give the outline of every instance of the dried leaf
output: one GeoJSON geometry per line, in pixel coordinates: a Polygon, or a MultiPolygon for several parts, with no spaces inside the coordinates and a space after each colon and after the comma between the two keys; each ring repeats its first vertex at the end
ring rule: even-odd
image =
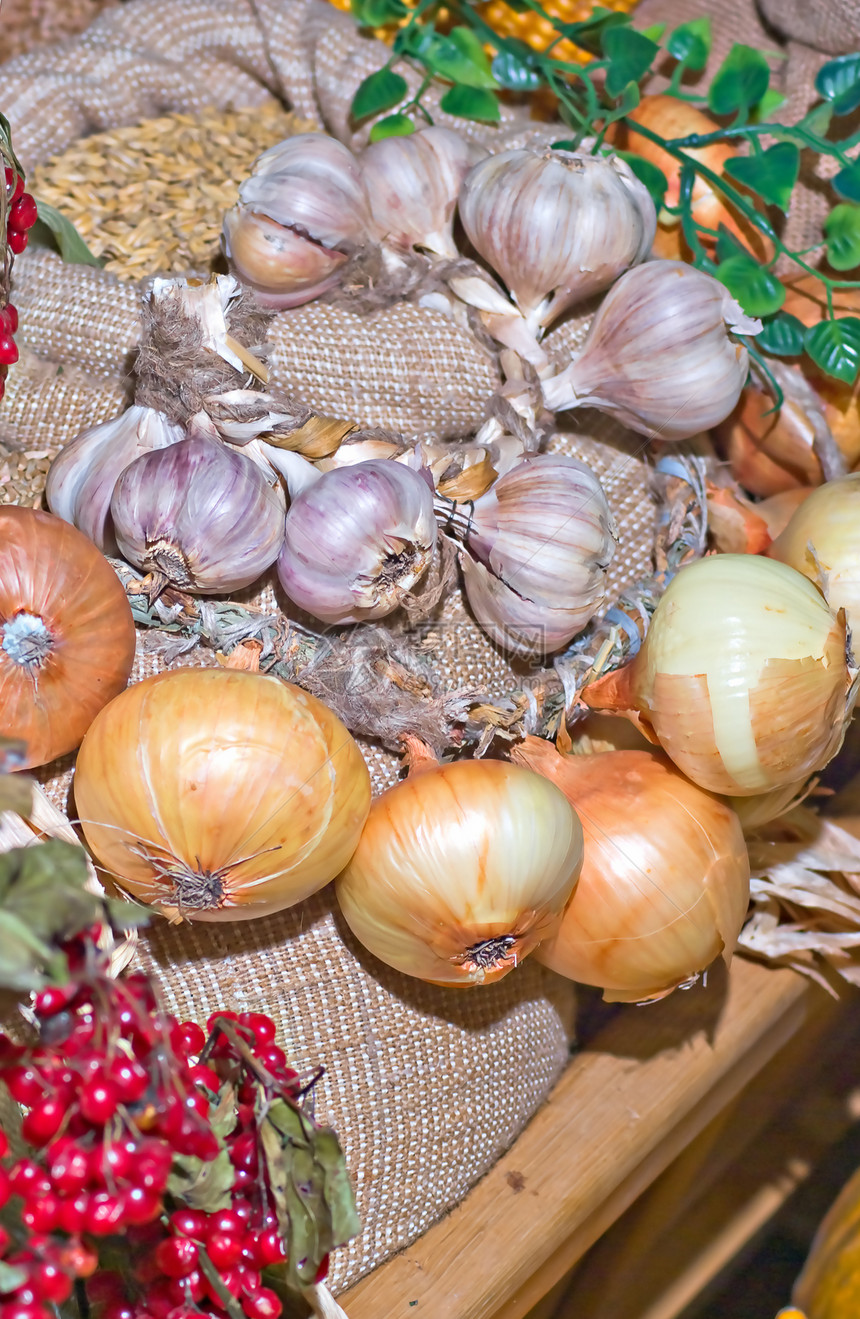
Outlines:
{"type": "Polygon", "coordinates": [[[312,417],[302,426],[288,435],[274,434],[267,437],[267,443],[276,447],[299,452],[308,459],[321,459],[335,452],[346,437],[357,429],[357,422],[317,415],[312,417]]]}
{"type": "MultiPolygon", "coordinates": [[[[32,780],[22,775],[9,773],[0,773],[0,813],[10,811],[22,817],[26,818],[31,811],[33,798],[33,787],[32,780]]],[[[0,758],[2,758],[2,749],[0,749],[0,758]]]]}
{"type": "Polygon", "coordinates": [[[231,1190],[235,1176],[235,1170],[230,1160],[229,1151],[224,1147],[215,1159],[207,1163],[188,1155],[174,1155],[171,1175],[168,1182],[168,1191],[189,1207],[209,1213],[229,1208],[232,1202],[231,1190]]]}

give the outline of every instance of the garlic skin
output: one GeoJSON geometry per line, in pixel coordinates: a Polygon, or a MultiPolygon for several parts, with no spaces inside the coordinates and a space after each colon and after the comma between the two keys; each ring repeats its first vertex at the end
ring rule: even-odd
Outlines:
{"type": "Polygon", "coordinates": [[[581,631],[594,611],[590,608],[565,610],[552,608],[524,598],[464,550],[459,557],[466,597],[476,622],[495,644],[519,658],[529,659],[540,658],[559,650],[581,631]]]}
{"type": "Polygon", "coordinates": [[[348,148],[325,133],[311,132],[290,138],[267,151],[257,161],[252,175],[239,186],[239,203],[225,214],[223,230],[224,251],[241,280],[253,287],[262,305],[278,310],[301,305],[335,286],[349,257],[365,243],[369,217],[367,198],[356,159],[348,148]]]}
{"type": "Polygon", "coordinates": [[[110,502],[117,479],[124,469],[143,454],[166,448],[185,438],[184,429],[153,408],[134,405],[118,417],[85,430],[64,446],[52,463],[46,480],[46,499],[51,512],[80,529],[105,555],[117,555],[118,548],[110,515],[110,502]]]}
{"type": "Polygon", "coordinates": [[[473,246],[503,280],[531,330],[547,326],[572,305],[608,287],[624,271],[647,257],[656,231],[656,212],[649,193],[622,159],[561,150],[525,148],[500,152],[475,165],[463,183],[459,201],[460,219],[473,246]]]}
{"type": "Polygon", "coordinates": [[[260,468],[242,453],[204,435],[195,435],[159,452],[142,456],[124,470],[116,484],[110,507],[119,549],[127,560],[159,581],[196,594],[218,594],[250,585],[276,560],[284,536],[285,500],[281,488],[268,482],[260,468]]]}
{"type": "Polygon", "coordinates": [[[431,485],[424,476],[394,460],[373,460],[325,472],[293,500],[287,514],[284,544],[276,565],[281,585],[295,604],[326,623],[351,623],[384,617],[398,607],[404,595],[419,580],[431,562],[437,536],[431,485]]]}
{"type": "Polygon", "coordinates": [[[680,261],[650,261],[624,274],[607,293],[595,315],[583,347],[566,369],[541,381],[545,405],[554,412],[588,405],[607,413],[637,432],[664,440],[683,440],[719,424],[735,408],[748,374],[747,349],[730,338],[730,333],[757,334],[762,322],[746,316],[725,287],[713,277],[680,261]]]}
{"type": "Polygon", "coordinates": [[[371,236],[403,253],[417,247],[447,258],[456,259],[458,255],[452,232],[453,218],[463,180],[474,165],[488,154],[486,149],[464,139],[452,129],[433,126],[421,129],[407,136],[386,138],[368,146],[358,159],[369,201],[371,216],[371,236]]]}
{"type": "Polygon", "coordinates": [[[467,595],[478,623],[501,645],[523,656],[556,651],[580,631],[604,602],[606,570],[613,557],[619,535],[601,483],[586,464],[567,456],[547,453],[527,456],[496,481],[489,490],[462,512],[451,513],[450,507],[437,499],[437,514],[451,534],[463,540],[470,554],[461,558],[467,595]]]}

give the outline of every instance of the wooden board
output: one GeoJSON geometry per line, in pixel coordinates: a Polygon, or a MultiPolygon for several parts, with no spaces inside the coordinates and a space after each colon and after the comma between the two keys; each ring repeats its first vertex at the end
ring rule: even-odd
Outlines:
{"type": "Polygon", "coordinates": [[[711,972],[710,982],[648,1007],[624,1009],[572,1062],[546,1103],[509,1151],[456,1209],[405,1251],[374,1271],[339,1299],[350,1319],[522,1319],[562,1278],[597,1239],[811,1017],[827,1007],[825,992],[794,973],[736,959],[730,974],[711,972]]]}

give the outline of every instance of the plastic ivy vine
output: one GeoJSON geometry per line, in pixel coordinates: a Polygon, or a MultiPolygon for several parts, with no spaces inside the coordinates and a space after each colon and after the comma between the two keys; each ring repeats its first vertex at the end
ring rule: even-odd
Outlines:
{"type": "Polygon", "coordinates": [[[860,280],[838,278],[860,266],[860,161],[849,154],[860,144],[860,131],[839,138],[839,122],[860,106],[860,52],[825,62],[814,81],[819,100],[799,123],[787,126],[771,118],[785,98],[770,86],[770,67],[762,51],[736,43],[700,94],[690,89],[688,76],[705,72],[711,52],[711,28],[707,16],[666,31],[666,24],[640,31],[633,27],[630,16],[596,6],[589,19],[569,23],[551,17],[537,0],[507,0],[515,11],[532,11],[551,24],[555,34],[543,52],[496,31],[467,0],[422,0],[413,8],[398,0],[351,0],[353,15],[363,28],[398,23],[388,63],[361,83],[351,104],[354,122],[373,120],[370,139],[409,133],[433,118],[422,98],[433,79],[450,83],[439,104],[443,111],[467,119],[491,123],[500,120],[500,94],[525,96],[545,88],[556,98],[559,115],[571,133],[554,147],[607,151],[606,135],[615,124],[663,149],[679,166],[678,205],[667,205],[668,178],[661,168],[631,151],[620,152],[652,194],[661,216],[680,225],[693,264],[720,278],[748,314],[762,318],[765,329],[748,348],[771,381],[779,405],[783,398],[761,355],[792,358],[805,352],[824,373],[850,384],[860,374],[860,317],[835,314],[833,291],[860,287],[860,280]],[[787,213],[800,170],[802,149],[834,159],[840,167],[830,184],[837,199],[825,220],[820,244],[800,252],[788,248],[780,236],[780,217],[787,213]],[[666,138],[635,119],[642,80],[659,65],[662,72],[674,60],[668,94],[702,108],[716,119],[713,132],[666,138]],[[724,225],[706,229],[693,214],[693,187],[699,178],[766,240],[770,256],[761,260],[724,225]],[[787,291],[774,269],[780,260],[820,280],[827,300],[828,315],[812,328],[781,310],[787,291]],[[720,173],[688,154],[691,149],[746,142],[749,153],[728,160],[720,173]],[[552,53],[565,38],[593,57],[586,65],[561,60],[552,53]],[[419,69],[421,83],[412,97],[398,64],[419,69]],[[809,256],[824,247],[829,273],[809,264],[809,256]]]}

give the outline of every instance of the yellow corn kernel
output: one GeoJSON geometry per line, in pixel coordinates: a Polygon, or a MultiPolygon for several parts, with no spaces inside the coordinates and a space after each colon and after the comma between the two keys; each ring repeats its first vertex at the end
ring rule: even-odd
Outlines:
{"type": "MultiPolygon", "coordinates": [[[[476,7],[476,11],[502,37],[514,36],[537,51],[543,51],[553,40],[555,33],[551,20],[531,11],[517,12],[502,0],[488,0],[476,7]]],[[[594,6],[589,0],[544,0],[544,7],[548,15],[565,22],[583,21],[591,16],[594,6]]],[[[585,63],[592,57],[566,39],[554,46],[553,53],[558,60],[585,63]]],[[[635,8],[637,0],[604,0],[604,7],[626,14],[635,8]]],[[[393,24],[377,30],[377,36],[390,42],[399,25],[393,24]]],[[[349,0],[330,0],[336,8],[346,11],[350,8],[349,0]]]]}

